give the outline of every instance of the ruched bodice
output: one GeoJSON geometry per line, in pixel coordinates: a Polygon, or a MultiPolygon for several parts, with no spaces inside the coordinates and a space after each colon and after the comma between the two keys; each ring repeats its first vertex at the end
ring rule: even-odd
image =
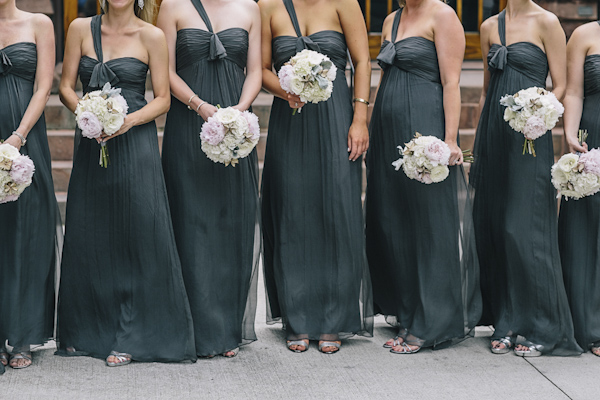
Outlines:
{"type": "MultiPolygon", "coordinates": [[[[215,34],[204,30],[191,28],[182,29],[177,32],[176,51],[176,67],[178,72],[202,61],[211,61],[211,47],[211,43],[215,34]]],[[[248,33],[245,29],[239,28],[230,28],[217,33],[216,35],[220,40],[226,52],[224,59],[233,63],[243,70],[246,66],[248,47],[249,44],[248,33]]]]}
{"type": "Polygon", "coordinates": [[[490,48],[487,59],[490,70],[504,70],[507,66],[514,70],[518,71],[536,83],[537,86],[544,87],[549,68],[546,54],[535,44],[528,42],[517,42],[508,46],[493,44],[490,48]]]}
{"type": "Polygon", "coordinates": [[[10,74],[27,80],[33,82],[35,78],[37,62],[37,48],[35,43],[29,42],[20,42],[7,46],[0,50],[0,76],[2,76],[10,74]]]}
{"type": "Polygon", "coordinates": [[[440,83],[440,74],[437,54],[434,42],[423,37],[417,36],[412,36],[396,41],[398,26],[402,12],[402,8],[395,14],[391,35],[391,40],[385,40],[382,44],[377,60],[384,71],[388,72],[390,67],[393,66],[406,72],[411,73],[436,83],[440,83]]]}
{"type": "Polygon", "coordinates": [[[594,54],[586,56],[584,66],[584,95],[589,96],[594,95],[600,92],[600,54],[594,54]]]}
{"type": "Polygon", "coordinates": [[[144,98],[146,77],[148,70],[148,65],[140,60],[132,57],[122,57],[104,62],[101,41],[101,15],[97,15],[92,18],[91,25],[96,59],[88,56],[81,57],[79,68],[79,73],[85,92],[101,89],[108,82],[111,86],[120,88],[123,90],[122,94],[128,102],[130,107],[130,112],[134,111],[142,107],[146,103],[144,98]]]}
{"type": "MultiPolygon", "coordinates": [[[[436,50],[434,42],[422,37],[408,37],[395,43],[392,43],[386,40],[382,45],[382,51],[391,44],[395,52],[395,56],[392,65],[406,72],[412,73],[426,79],[436,83],[440,83],[440,74],[436,50]]],[[[381,62],[383,68],[387,69],[391,65],[381,62]]]]}
{"type": "Polygon", "coordinates": [[[286,62],[299,51],[305,48],[319,52],[328,56],[338,69],[338,73],[345,71],[347,56],[347,48],[345,38],[343,34],[339,32],[330,30],[326,30],[313,33],[308,36],[294,37],[296,36],[280,36],[273,38],[272,42],[273,56],[273,63],[277,72],[281,67],[286,62]]]}

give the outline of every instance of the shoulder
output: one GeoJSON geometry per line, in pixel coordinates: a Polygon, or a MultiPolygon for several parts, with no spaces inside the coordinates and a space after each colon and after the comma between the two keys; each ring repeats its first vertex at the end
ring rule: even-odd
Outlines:
{"type": "Polygon", "coordinates": [[[538,6],[539,8],[536,14],[537,20],[541,27],[545,29],[563,29],[558,18],[555,14],[542,8],[538,6]]]}
{"type": "Polygon", "coordinates": [[[453,8],[444,2],[438,1],[432,5],[432,13],[435,19],[440,22],[447,21],[458,20],[458,17],[456,13],[453,8]]]}
{"type": "Polygon", "coordinates": [[[353,10],[357,9],[360,10],[359,2],[354,0],[330,0],[330,3],[335,6],[338,11],[338,12],[343,11],[353,10]]]}
{"type": "Polygon", "coordinates": [[[142,41],[149,44],[154,43],[160,43],[165,41],[165,36],[162,30],[151,24],[140,20],[141,24],[141,35],[142,41]]]}
{"type": "Polygon", "coordinates": [[[576,28],[573,32],[568,42],[569,47],[580,46],[582,45],[593,44],[593,42],[597,42],[599,36],[600,30],[600,25],[597,21],[593,21],[582,25],[576,28]]]}
{"type": "Polygon", "coordinates": [[[258,12],[259,8],[258,4],[256,1],[252,0],[239,0],[236,4],[236,6],[238,6],[249,12],[258,12]]]}
{"type": "Polygon", "coordinates": [[[496,15],[488,18],[482,23],[480,29],[480,33],[488,35],[493,31],[498,29],[498,16],[496,15]]]}
{"type": "Polygon", "coordinates": [[[43,14],[39,13],[26,13],[30,22],[31,23],[37,28],[41,28],[42,30],[53,29],[53,24],[51,19],[47,16],[43,14]]]}
{"type": "Polygon", "coordinates": [[[67,34],[72,36],[73,35],[83,36],[87,32],[91,34],[91,23],[92,17],[88,17],[86,18],[78,18],[72,21],[68,28],[67,34]]]}
{"type": "Polygon", "coordinates": [[[257,4],[260,9],[264,12],[265,12],[269,13],[276,9],[282,4],[281,0],[259,0],[257,4]]]}

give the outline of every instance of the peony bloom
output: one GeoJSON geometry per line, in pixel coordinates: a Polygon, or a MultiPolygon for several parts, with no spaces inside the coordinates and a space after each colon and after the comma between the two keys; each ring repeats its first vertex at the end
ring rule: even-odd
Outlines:
{"type": "Polygon", "coordinates": [[[77,125],[81,130],[84,137],[92,139],[93,138],[99,138],[102,133],[102,125],[96,115],[91,112],[87,111],[83,111],[77,117],[77,125]]]}
{"type": "Polygon", "coordinates": [[[202,125],[201,136],[202,141],[207,143],[213,146],[216,146],[222,142],[226,131],[224,126],[214,117],[211,117],[202,125]]]}
{"type": "Polygon", "coordinates": [[[530,140],[534,140],[544,135],[547,131],[546,123],[541,117],[533,115],[529,118],[525,124],[523,128],[523,133],[526,138],[530,140]]]}
{"type": "Polygon", "coordinates": [[[33,161],[29,157],[25,156],[20,156],[13,161],[12,168],[10,172],[10,176],[15,183],[20,184],[24,184],[28,185],[31,183],[35,168],[33,161]]]}
{"type": "Polygon", "coordinates": [[[579,162],[583,163],[585,172],[594,174],[600,176],[600,149],[593,149],[588,152],[581,154],[579,158],[579,162]]]}

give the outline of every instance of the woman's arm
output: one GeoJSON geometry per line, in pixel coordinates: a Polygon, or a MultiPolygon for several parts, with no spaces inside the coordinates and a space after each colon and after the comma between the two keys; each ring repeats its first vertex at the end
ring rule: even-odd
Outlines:
{"type": "MultiPolygon", "coordinates": [[[[370,97],[371,74],[371,70],[369,50],[367,32],[363,16],[358,2],[351,0],[343,0],[339,2],[338,11],[340,22],[353,63],[355,67],[354,88],[354,97],[368,101],[370,97]]],[[[358,101],[354,103],[354,110],[353,121],[349,131],[348,138],[349,159],[353,161],[357,160],[368,148],[369,144],[369,136],[367,124],[367,114],[368,108],[367,104],[358,101]]]]}
{"type": "Polygon", "coordinates": [[[544,18],[542,18],[541,28],[542,32],[541,36],[547,56],[553,88],[553,92],[559,101],[564,97],[567,83],[566,70],[566,37],[558,19],[553,13],[544,13],[544,18]]]}
{"type": "Polygon", "coordinates": [[[449,165],[461,164],[463,160],[462,150],[457,146],[457,138],[461,108],[460,77],[465,48],[465,40],[463,27],[455,13],[449,6],[440,7],[434,17],[434,40],[438,57],[441,81],[443,89],[443,104],[445,120],[445,142],[450,147],[451,153],[449,165]]]}
{"type": "Polygon", "coordinates": [[[180,101],[194,110],[198,109],[197,113],[205,120],[211,116],[217,111],[216,107],[203,101],[194,92],[176,72],[176,45],[178,26],[177,26],[179,14],[182,9],[181,0],[164,0],[161,4],[156,25],[163,31],[167,43],[169,59],[169,80],[171,93],[180,101]]]}
{"type": "Polygon", "coordinates": [[[246,77],[239,102],[235,108],[244,111],[248,109],[257,96],[262,86],[262,80],[261,37],[261,18],[260,11],[257,5],[254,1],[248,1],[247,9],[252,18],[252,21],[249,33],[249,42],[247,62],[246,73],[246,77]]]}
{"type": "Polygon", "coordinates": [[[154,95],[154,99],[142,108],[127,115],[123,125],[116,133],[110,136],[103,136],[103,141],[107,141],[128,131],[133,127],[145,124],[152,121],[169,110],[171,97],[170,95],[168,50],[165,36],[161,30],[149,24],[143,30],[141,44],[147,49],[149,58],[149,67],[154,95]]]}
{"type": "Polygon", "coordinates": [[[75,91],[80,60],[82,55],[81,46],[84,35],[84,29],[90,29],[90,18],[77,19],[72,22],[68,30],[64,56],[62,74],[59,89],[59,94],[61,102],[72,112],[74,112],[79,101],[79,98],[75,91]]]}
{"type": "Polygon", "coordinates": [[[487,56],[491,47],[490,42],[490,34],[491,30],[496,28],[498,24],[493,24],[494,20],[497,21],[497,17],[491,17],[482,23],[480,30],[480,42],[483,61],[484,80],[482,88],[482,92],[479,103],[478,113],[480,117],[484,106],[487,94],[488,86],[489,88],[490,74],[489,67],[487,63],[487,56]]]}
{"type": "Polygon", "coordinates": [[[569,148],[571,152],[587,152],[587,144],[579,145],[578,132],[583,107],[584,87],[584,68],[585,58],[590,47],[590,37],[594,38],[598,35],[591,28],[597,29],[596,22],[591,23],[577,28],[573,33],[567,45],[567,81],[566,94],[564,98],[565,113],[564,114],[564,132],[569,148]]]}
{"type": "Polygon", "coordinates": [[[262,71],[262,86],[269,92],[275,96],[288,101],[291,108],[300,108],[304,105],[298,96],[286,92],[281,88],[278,76],[273,72],[271,40],[272,42],[271,20],[271,16],[276,8],[277,4],[275,0],[260,0],[258,4],[260,9],[261,19],[261,37],[262,71]]]}
{"type": "MultiPolygon", "coordinates": [[[[25,138],[40,118],[44,110],[50,95],[52,85],[55,62],[55,54],[54,31],[53,25],[51,21],[46,15],[36,14],[32,16],[31,26],[35,33],[35,38],[37,50],[37,60],[34,90],[33,95],[16,131],[25,138]]],[[[21,139],[14,134],[6,141],[19,149],[21,146],[21,139]]]]}

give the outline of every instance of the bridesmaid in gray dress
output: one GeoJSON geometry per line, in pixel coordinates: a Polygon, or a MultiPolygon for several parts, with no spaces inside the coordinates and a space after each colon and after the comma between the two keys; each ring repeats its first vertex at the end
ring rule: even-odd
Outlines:
{"type": "Polygon", "coordinates": [[[106,141],[110,152],[110,165],[106,169],[98,165],[99,142],[82,138],[76,149],[68,196],[58,313],[59,354],[67,356],[88,355],[106,360],[108,366],[123,366],[133,361],[170,361],[195,360],[193,325],[173,233],[165,185],[160,160],[155,119],[167,111],[170,103],[168,76],[168,53],[164,33],[146,21],[154,21],[154,1],[146,0],[143,11],[137,5],[137,0],[122,1],[108,0],[105,14],[74,21],[69,28],[60,91],[62,101],[72,112],[80,99],[74,89],[78,74],[85,92],[101,89],[107,82],[120,89],[130,108],[122,128],[111,137],[102,136],[99,141],[106,141]],[[145,98],[147,71],[151,72],[154,99],[147,103],[145,98]]]}
{"type": "Polygon", "coordinates": [[[216,111],[216,105],[247,110],[261,89],[260,17],[258,6],[250,0],[163,0],[157,24],[165,33],[169,47],[172,102],[167,118],[163,143],[162,159],[174,230],[195,329],[196,354],[207,358],[219,354],[228,357],[236,356],[239,346],[256,340],[254,329],[256,301],[257,266],[260,252],[260,239],[258,220],[258,163],[256,150],[234,167],[212,162],[202,150],[199,134],[203,122],[216,111]]]}
{"type": "Polygon", "coordinates": [[[53,23],[44,15],[24,12],[16,8],[15,0],[0,2],[0,119],[0,140],[12,145],[31,158],[36,168],[32,183],[15,202],[0,204],[0,253],[2,260],[0,264],[0,371],[9,363],[9,356],[5,346],[6,340],[14,347],[9,366],[17,369],[28,367],[32,362],[30,345],[43,343],[53,337],[55,298],[55,264],[59,254],[56,245],[57,234],[62,237],[57,209],[51,172],[51,161],[43,112],[51,89],[55,59],[53,23]]]}
{"type": "Polygon", "coordinates": [[[467,184],[462,165],[462,153],[457,143],[457,138],[461,104],[459,81],[465,45],[463,28],[453,9],[438,0],[400,1],[401,8],[384,21],[382,48],[378,58],[383,70],[383,75],[374,107],[371,125],[371,146],[367,154],[368,178],[366,209],[367,254],[372,278],[375,311],[384,314],[389,323],[399,328],[398,335],[383,345],[393,353],[402,354],[416,353],[423,347],[434,347],[465,336],[477,324],[481,311],[477,261],[467,184]],[[396,171],[392,164],[399,156],[397,146],[409,142],[417,132],[442,138],[451,150],[449,176],[443,182],[427,185],[410,179],[401,171],[396,171]],[[414,12],[416,6],[421,6],[422,14],[414,12]]]}
{"type": "Polygon", "coordinates": [[[260,0],[262,14],[263,86],[275,95],[270,120],[262,187],[262,212],[266,286],[269,299],[269,323],[282,319],[287,332],[288,348],[296,353],[308,350],[309,339],[319,340],[319,349],[325,353],[337,352],[341,344],[340,339],[356,334],[370,335],[372,331],[370,284],[364,253],[363,224],[361,205],[361,155],[369,145],[366,119],[370,80],[370,68],[366,30],[358,3],[353,0],[316,1],[294,0],[260,0]],[[306,48],[326,54],[338,68],[331,99],[317,104],[303,104],[297,96],[289,95],[281,89],[275,72],[299,51],[306,48]],[[355,110],[352,109],[352,95],[346,83],[345,72],[348,48],[356,67],[355,92],[355,110]],[[301,112],[292,115],[293,108],[301,108],[301,112]]]}
{"type": "Polygon", "coordinates": [[[491,341],[491,351],[496,354],[508,353],[513,347],[518,334],[526,339],[513,349],[517,356],[538,356],[542,354],[573,355],[582,352],[573,337],[573,327],[562,276],[558,246],[555,191],[551,183],[550,169],[554,161],[552,136],[550,132],[535,141],[536,157],[522,153],[523,136],[512,130],[503,118],[504,108],[498,103],[501,97],[533,86],[545,87],[547,74],[551,74],[555,94],[559,100],[563,97],[566,83],[565,35],[557,18],[531,1],[509,0],[506,10],[484,22],[481,28],[482,53],[487,55],[489,69],[485,71],[482,100],[483,106],[475,143],[475,161],[470,174],[470,183],[474,191],[474,220],[481,273],[484,313],[481,323],[494,326],[495,332],[491,341]]]}
{"type": "MultiPolygon", "coordinates": [[[[600,232],[600,195],[596,194],[576,201],[561,201],[559,221],[559,245],[565,286],[573,318],[575,338],[584,351],[590,349],[593,354],[600,357],[600,292],[598,288],[600,284],[600,246],[598,240],[600,232]]],[[[567,47],[568,75],[564,120],[565,135],[571,152],[585,152],[589,149],[600,147],[600,62],[600,22],[591,22],[576,29],[570,39],[567,47]],[[589,135],[586,143],[579,144],[577,134],[579,129],[586,129],[589,135]]]]}

